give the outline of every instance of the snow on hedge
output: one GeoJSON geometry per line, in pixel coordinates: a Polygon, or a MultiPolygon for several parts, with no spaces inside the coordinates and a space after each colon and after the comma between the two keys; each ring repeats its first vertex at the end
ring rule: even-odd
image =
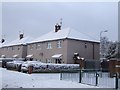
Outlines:
{"type": "Polygon", "coordinates": [[[38,65],[33,64],[33,72],[47,71],[59,71],[66,70],[70,70],[73,69],[71,70],[75,69],[79,69],[79,67],[80,69],[79,64],[60,64],[46,63],[42,63],[40,64],[36,64],[38,65]]]}
{"type": "Polygon", "coordinates": [[[23,69],[25,67],[28,72],[28,69],[31,65],[33,68],[33,72],[48,71],[55,71],[68,70],[79,69],[79,64],[61,64],[47,63],[43,63],[39,61],[24,61],[26,62],[22,61],[10,61],[12,62],[7,62],[7,68],[12,69],[19,69],[20,67],[19,66],[21,65],[21,69],[23,69]]]}

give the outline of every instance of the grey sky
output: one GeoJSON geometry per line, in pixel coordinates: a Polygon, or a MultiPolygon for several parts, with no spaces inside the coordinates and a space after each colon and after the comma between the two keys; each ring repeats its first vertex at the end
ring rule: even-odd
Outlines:
{"type": "Polygon", "coordinates": [[[108,30],[108,33],[104,33],[101,35],[106,36],[111,40],[115,40],[114,41],[118,39],[118,7],[117,2],[102,2],[104,3],[96,2],[86,2],[82,3],[82,2],[75,3],[71,2],[71,3],[60,2],[56,3],[50,2],[51,3],[35,2],[37,3],[31,2],[26,2],[17,3],[13,2],[7,3],[9,2],[4,2],[2,5],[2,31],[8,41],[11,41],[17,38],[18,36],[19,31],[24,31],[26,37],[28,35],[32,37],[36,38],[52,30],[54,30],[54,26],[60,19],[61,17],[63,20],[63,24],[62,28],[70,27],[80,32],[85,33],[88,35],[90,35],[94,38],[99,39],[99,37],[100,31],[104,30],[108,30]]]}

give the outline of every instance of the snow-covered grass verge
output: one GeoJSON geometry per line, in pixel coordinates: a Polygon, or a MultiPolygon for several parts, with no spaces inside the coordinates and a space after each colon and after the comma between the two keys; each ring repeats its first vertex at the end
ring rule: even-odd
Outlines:
{"type": "Polygon", "coordinates": [[[0,68],[0,74],[2,71],[2,76],[0,76],[0,80],[2,77],[2,88],[97,88],[99,87],[87,85],[78,83],[76,82],[68,81],[64,81],[60,80],[60,75],[59,73],[55,73],[54,75],[54,73],[44,74],[45,73],[39,74],[27,74],[14,71],[7,70],[3,68],[0,68]]]}

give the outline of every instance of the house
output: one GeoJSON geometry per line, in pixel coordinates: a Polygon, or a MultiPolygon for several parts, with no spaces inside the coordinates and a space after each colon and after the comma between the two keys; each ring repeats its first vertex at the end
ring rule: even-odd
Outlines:
{"type": "Polygon", "coordinates": [[[74,63],[73,57],[74,55],[74,53],[79,53],[80,56],[85,58],[86,59],[99,59],[99,41],[92,39],[88,36],[73,29],[69,28],[61,29],[61,26],[57,24],[56,26],[55,24],[55,30],[53,30],[48,33],[44,35],[43,35],[27,44],[27,58],[31,58],[42,61],[42,62],[49,63],[70,63],[68,64],[74,63]]]}
{"type": "Polygon", "coordinates": [[[0,43],[0,57],[2,54],[2,43],[0,43]]]}
{"type": "Polygon", "coordinates": [[[20,33],[19,38],[18,38],[15,40],[9,43],[5,44],[4,43],[0,49],[1,57],[4,58],[25,58],[27,54],[27,42],[31,41],[32,39],[32,38],[28,36],[29,37],[24,37],[24,34],[22,33],[20,33]]]}
{"type": "Polygon", "coordinates": [[[4,40],[6,39],[1,39],[5,41],[3,43],[1,40],[0,47],[0,56],[1,58],[5,58],[5,54],[4,56],[2,48],[7,42],[4,40]]]}

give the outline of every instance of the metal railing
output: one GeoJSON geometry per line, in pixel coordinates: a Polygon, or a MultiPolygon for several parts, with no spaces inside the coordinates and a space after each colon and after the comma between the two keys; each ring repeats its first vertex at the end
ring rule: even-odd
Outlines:
{"type": "Polygon", "coordinates": [[[64,80],[69,81],[76,82],[84,84],[92,85],[104,88],[113,88],[117,89],[120,88],[120,78],[119,80],[117,73],[114,77],[110,77],[110,73],[108,72],[103,72],[99,70],[94,70],[86,69],[84,70],[67,70],[67,71],[65,70],[60,73],[60,80],[64,80]]]}

